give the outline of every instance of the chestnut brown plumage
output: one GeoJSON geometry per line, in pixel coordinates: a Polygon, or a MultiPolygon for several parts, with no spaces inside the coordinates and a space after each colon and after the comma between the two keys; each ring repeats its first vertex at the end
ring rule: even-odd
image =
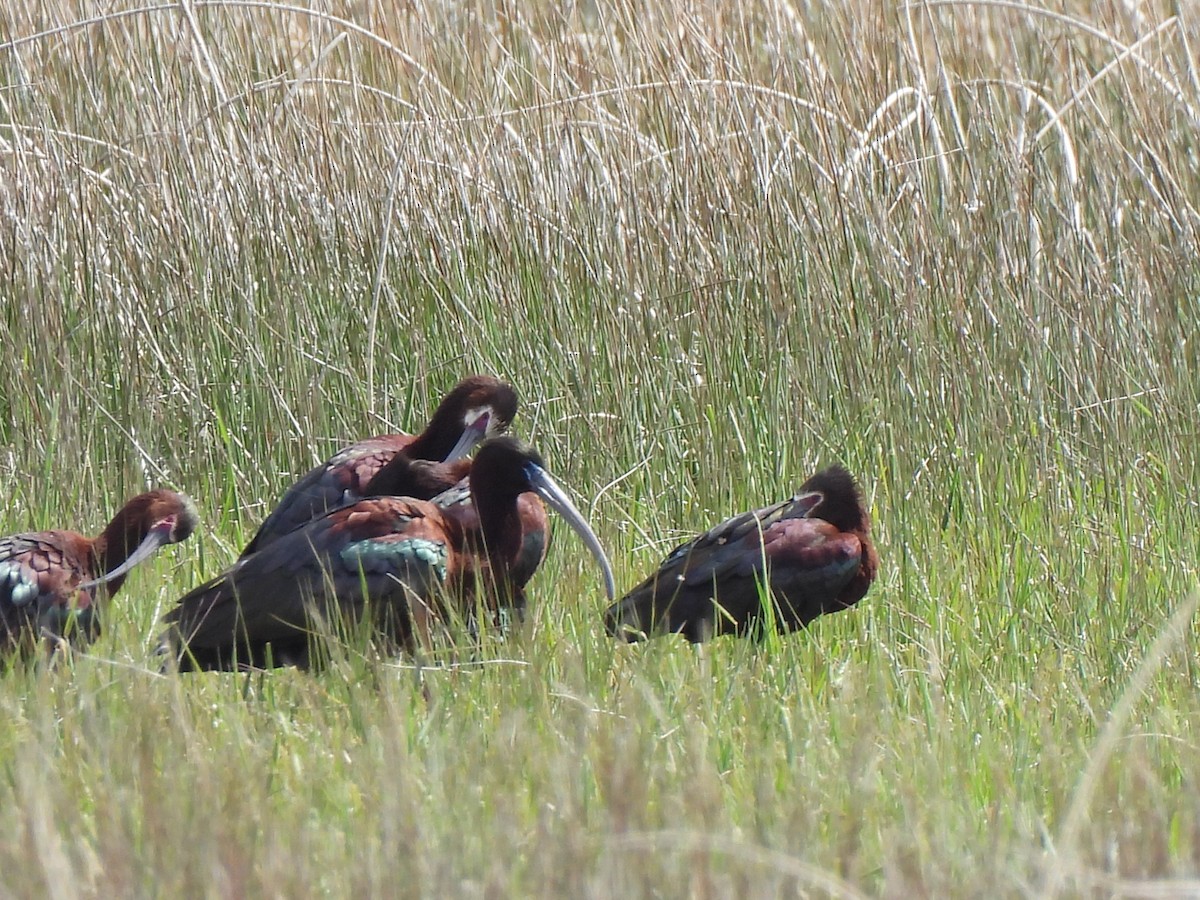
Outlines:
{"type": "Polygon", "coordinates": [[[782,631],[798,629],[820,615],[846,609],[863,598],[876,574],[878,559],[870,534],[869,518],[856,482],[844,468],[835,465],[812,476],[790,500],[734,517],[672,551],[654,573],[604,613],[608,632],[632,641],[659,634],[680,633],[695,643],[716,635],[757,633],[765,623],[764,588],[770,593],[772,615],[782,631]]]}
{"type": "Polygon", "coordinates": [[[304,475],[285,493],[241,554],[243,558],[263,549],[273,541],[334,508],[371,496],[406,496],[427,499],[458,482],[467,473],[467,464],[457,465],[482,439],[506,431],[516,413],[519,400],[513,387],[495,378],[475,375],[464,379],[443,398],[424,431],[417,435],[399,433],[372,437],[352,444],[304,475]],[[408,465],[410,459],[449,463],[445,469],[434,467],[413,468],[408,465]]]}
{"type": "MultiPolygon", "coordinates": [[[[524,619],[526,604],[525,586],[545,559],[550,541],[550,522],[544,502],[536,492],[527,491],[517,496],[515,520],[509,519],[497,539],[500,543],[499,556],[505,561],[502,580],[503,606],[511,610],[520,622],[524,619]]],[[[495,582],[477,507],[468,482],[464,481],[434,497],[431,501],[443,510],[462,532],[464,549],[463,568],[460,579],[464,595],[471,596],[479,584],[485,593],[495,582]]]]}
{"type": "Polygon", "coordinates": [[[163,545],[184,540],[194,532],[199,520],[191,501],[183,495],[160,489],[141,494],[128,501],[96,539],[72,531],[58,530],[24,533],[0,538],[0,650],[32,649],[44,634],[85,643],[99,634],[98,606],[120,589],[129,571],[163,545]]]}
{"type": "Polygon", "coordinates": [[[522,517],[529,504],[525,492],[537,492],[577,530],[602,566],[609,596],[613,596],[610,567],[595,536],[560,487],[548,476],[536,451],[512,438],[496,438],[482,444],[470,468],[471,505],[444,498],[443,502],[397,497],[370,497],[336,509],[283,536],[181,599],[165,618],[164,650],[178,660],[180,670],[253,668],[286,664],[309,666],[313,636],[347,621],[365,624],[389,647],[411,648],[415,640],[426,641],[433,622],[445,615],[445,603],[459,604],[468,613],[477,602],[493,607],[514,604],[545,553],[545,536],[524,534],[522,517]]]}

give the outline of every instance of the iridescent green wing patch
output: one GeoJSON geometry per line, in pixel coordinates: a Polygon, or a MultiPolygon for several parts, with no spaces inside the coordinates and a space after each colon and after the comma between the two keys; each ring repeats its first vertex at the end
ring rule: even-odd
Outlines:
{"type": "Polygon", "coordinates": [[[397,574],[415,568],[434,572],[438,581],[445,581],[448,562],[448,548],[444,542],[414,537],[400,540],[367,539],[350,543],[340,550],[339,556],[344,565],[353,572],[361,572],[369,574],[397,574]]]}

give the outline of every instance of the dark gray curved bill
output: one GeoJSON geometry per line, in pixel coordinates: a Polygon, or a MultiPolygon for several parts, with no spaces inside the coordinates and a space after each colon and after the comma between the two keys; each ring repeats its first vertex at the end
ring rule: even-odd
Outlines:
{"type": "Polygon", "coordinates": [[[492,418],[492,411],[488,408],[482,411],[472,422],[465,427],[459,439],[443,461],[449,463],[466,457],[487,436],[492,418]]]}
{"type": "Polygon", "coordinates": [[[598,539],[587,522],[566,493],[549,475],[546,471],[536,464],[529,461],[525,466],[525,473],[533,490],[537,493],[576,531],[597,561],[602,569],[607,597],[610,602],[615,598],[615,582],[609,561],[598,539]]]}
{"type": "Polygon", "coordinates": [[[79,585],[79,589],[86,590],[125,575],[137,565],[149,558],[162,546],[171,542],[172,522],[168,521],[160,523],[150,530],[142,542],[121,565],[97,578],[79,585]]]}

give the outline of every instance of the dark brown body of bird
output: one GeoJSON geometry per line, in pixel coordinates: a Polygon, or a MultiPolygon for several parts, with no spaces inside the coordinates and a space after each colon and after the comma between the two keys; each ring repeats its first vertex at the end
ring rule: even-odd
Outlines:
{"type": "Polygon", "coordinates": [[[120,589],[129,571],[163,545],[184,540],[197,528],[198,518],[190,499],[174,492],[160,489],[144,493],[129,500],[96,539],[72,531],[54,530],[19,534],[0,538],[0,650],[33,649],[43,635],[66,637],[82,644],[99,633],[97,606],[120,589]]]}
{"type": "Polygon", "coordinates": [[[512,438],[495,438],[481,445],[469,472],[471,504],[462,503],[456,493],[440,502],[399,497],[369,497],[323,515],[238,562],[225,573],[186,595],[165,618],[164,650],[177,659],[180,670],[258,668],[275,665],[310,666],[314,635],[338,632],[338,621],[366,624],[387,649],[411,649],[425,641],[453,603],[460,611],[474,610],[476,603],[492,608],[522,603],[524,586],[545,555],[545,510],[528,492],[539,494],[580,534],[603,568],[608,595],[613,596],[611,569],[596,537],[561,488],[548,475],[537,452],[512,438]]]}
{"type": "Polygon", "coordinates": [[[858,485],[845,469],[835,465],[814,475],[787,501],[734,517],[670,552],[657,571],[604,613],[608,632],[632,641],[659,634],[679,633],[694,643],[725,633],[760,634],[768,612],[763,589],[769,590],[771,613],[781,631],[796,630],[821,615],[849,608],[865,595],[876,574],[878,559],[870,534],[869,518],[858,485]]]}
{"type": "Polygon", "coordinates": [[[271,542],[335,508],[370,496],[408,496],[426,500],[464,478],[470,464],[462,459],[484,438],[506,431],[517,411],[518,399],[515,390],[503,381],[487,376],[471,376],[462,380],[441,402],[423,432],[417,435],[399,433],[372,437],[350,445],[304,475],[285,493],[241,554],[243,558],[266,548],[271,542]],[[409,467],[409,460],[446,462],[447,466],[409,467]]]}

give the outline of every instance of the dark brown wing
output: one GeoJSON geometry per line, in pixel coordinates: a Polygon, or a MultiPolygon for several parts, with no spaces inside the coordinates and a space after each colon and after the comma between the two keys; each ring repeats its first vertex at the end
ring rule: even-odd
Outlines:
{"type": "Polygon", "coordinates": [[[242,552],[241,559],[263,550],[267,545],[311,520],[341,506],[361,499],[368,484],[394,457],[414,440],[414,435],[393,434],[373,437],[348,446],[323,463],[313,468],[288,489],[242,552]]]}
{"type": "Polygon", "coordinates": [[[844,599],[844,590],[858,572],[863,560],[863,545],[857,534],[840,531],[830,523],[818,518],[783,520],[764,532],[763,542],[771,591],[776,601],[782,624],[790,629],[801,627],[820,615],[838,611],[852,605],[844,599]]]}
{"type": "Polygon", "coordinates": [[[43,625],[61,635],[69,618],[74,618],[75,633],[84,637],[94,637],[99,625],[92,615],[93,591],[80,590],[79,585],[96,576],[91,569],[90,542],[82,536],[68,532],[49,531],[23,534],[0,538],[0,640],[2,644],[14,644],[22,639],[22,634],[36,636],[43,625]]]}
{"type": "Polygon", "coordinates": [[[170,627],[167,642],[180,656],[180,668],[229,668],[233,661],[257,660],[268,643],[291,650],[307,646],[310,634],[344,618],[356,619],[369,600],[373,621],[391,638],[404,644],[411,637],[414,613],[424,615],[422,604],[435,603],[443,585],[454,575],[457,558],[446,522],[435,505],[405,498],[371,498],[337,509],[275,540],[262,550],[237,562],[231,569],[183,597],[164,619],[170,627]]]}
{"type": "Polygon", "coordinates": [[[405,451],[400,451],[370,479],[362,489],[362,497],[391,496],[428,500],[452,488],[467,477],[471,463],[469,459],[461,459],[449,463],[409,457],[405,451]]]}
{"type": "Polygon", "coordinates": [[[732,518],[670,552],[657,571],[605,612],[608,630],[635,639],[642,634],[681,632],[691,640],[702,640],[713,633],[742,632],[757,622],[763,611],[762,587],[768,578],[781,626],[793,629],[834,608],[837,594],[858,568],[862,553],[857,536],[840,532],[829,523],[808,516],[820,502],[820,494],[806,493],[769,507],[732,518]]]}

